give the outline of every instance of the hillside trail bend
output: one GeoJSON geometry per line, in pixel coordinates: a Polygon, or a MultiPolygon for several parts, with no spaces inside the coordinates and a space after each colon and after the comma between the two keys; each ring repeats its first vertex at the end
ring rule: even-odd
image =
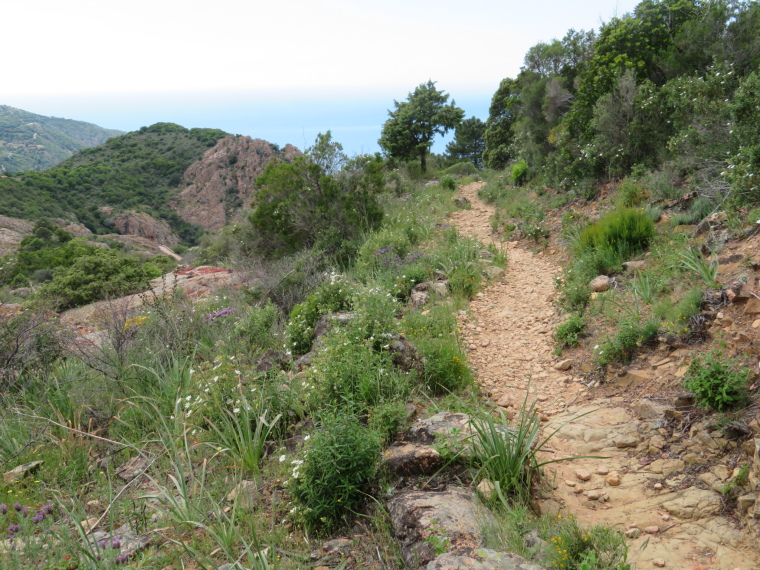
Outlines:
{"type": "MultiPolygon", "coordinates": [[[[657,437],[657,420],[638,420],[621,398],[595,398],[574,370],[580,363],[565,371],[555,369],[559,359],[554,355],[553,331],[565,316],[553,302],[556,297],[554,282],[563,269],[549,254],[532,252],[515,242],[505,244],[508,258],[507,271],[477,294],[470,304],[469,316],[460,315],[460,326],[479,387],[510,417],[519,410],[528,390],[529,401],[535,400],[542,419],[544,436],[560,428],[547,445],[546,459],[595,455],[604,459],[574,459],[549,465],[545,470],[552,488],[539,502],[543,512],[565,516],[573,515],[582,526],[604,523],[634,535],[633,527],[640,529],[640,536],[628,539],[628,560],[639,570],[658,567],[689,570],[751,570],[760,568],[758,548],[733,520],[719,515],[720,496],[715,492],[692,486],[694,480],[678,473],[684,466],[681,461],[665,459],[646,461],[632,452],[647,437],[657,437]]],[[[478,198],[477,192],[485,183],[475,182],[459,188],[459,193],[469,201],[472,209],[457,210],[450,218],[460,234],[477,237],[481,242],[504,248],[504,242],[491,232],[490,219],[495,209],[478,198]]]]}

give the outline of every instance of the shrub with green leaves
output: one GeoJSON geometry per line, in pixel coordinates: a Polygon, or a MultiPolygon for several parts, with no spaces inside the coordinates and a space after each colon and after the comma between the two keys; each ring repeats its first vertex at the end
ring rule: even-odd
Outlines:
{"type": "Polygon", "coordinates": [[[527,180],[529,171],[529,167],[526,161],[523,160],[515,164],[512,168],[511,174],[513,183],[517,186],[522,186],[527,180]]]}
{"type": "Polygon", "coordinates": [[[377,462],[381,449],[380,436],[349,414],[323,417],[322,424],[309,440],[302,460],[295,460],[292,476],[287,485],[290,494],[298,502],[293,516],[312,532],[323,534],[331,532],[361,507],[370,492],[370,485],[375,475],[377,462]]]}
{"type": "Polygon", "coordinates": [[[374,351],[373,341],[357,339],[350,326],[329,331],[323,347],[314,359],[305,382],[316,387],[316,393],[312,400],[315,414],[319,416],[327,410],[337,408],[359,415],[365,415],[368,409],[387,401],[404,400],[411,391],[411,377],[393,365],[391,355],[386,351],[374,351]]]}
{"type": "Polygon", "coordinates": [[[619,184],[615,198],[615,200],[621,207],[628,208],[640,206],[646,199],[647,195],[645,189],[638,181],[628,178],[626,178],[619,184]]]}
{"type": "Polygon", "coordinates": [[[655,339],[661,325],[655,320],[646,321],[643,325],[636,319],[629,318],[620,321],[619,330],[614,336],[610,337],[602,344],[595,347],[596,360],[599,366],[605,366],[614,362],[625,363],[630,362],[640,346],[655,339]]]}
{"type": "Polygon", "coordinates": [[[655,233],[654,223],[643,211],[631,208],[623,208],[614,210],[604,215],[596,222],[588,227],[581,233],[578,243],[578,252],[597,251],[609,251],[615,253],[618,257],[623,258],[637,254],[646,249],[654,237],[655,233]]]}
{"type": "Polygon", "coordinates": [[[296,355],[301,355],[309,352],[314,336],[314,328],[319,317],[329,313],[351,309],[351,301],[350,286],[345,276],[332,272],[327,281],[312,293],[307,296],[304,302],[296,306],[291,313],[286,333],[287,339],[287,350],[296,355]]]}
{"type": "Polygon", "coordinates": [[[586,323],[584,318],[577,314],[572,314],[566,321],[558,326],[554,336],[556,342],[562,347],[571,347],[578,344],[584,333],[586,323]]]}
{"type": "Polygon", "coordinates": [[[263,305],[251,308],[235,325],[235,332],[237,336],[245,338],[251,345],[263,348],[269,348],[273,343],[275,339],[275,328],[280,317],[280,313],[276,306],[268,299],[263,305]]]}
{"type": "Polygon", "coordinates": [[[456,188],[456,182],[451,176],[446,175],[441,178],[439,183],[441,187],[447,190],[454,191],[456,188]]]}
{"type": "Polygon", "coordinates": [[[695,400],[699,406],[721,412],[738,408],[746,404],[748,400],[748,382],[753,373],[733,359],[726,357],[719,351],[714,350],[696,357],[692,362],[684,378],[684,387],[695,395],[695,400]]]}

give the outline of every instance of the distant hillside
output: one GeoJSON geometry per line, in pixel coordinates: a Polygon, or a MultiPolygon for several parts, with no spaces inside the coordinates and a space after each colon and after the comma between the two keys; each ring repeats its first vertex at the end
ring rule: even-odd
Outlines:
{"type": "Polygon", "coordinates": [[[0,178],[0,215],[29,220],[45,217],[69,219],[81,223],[95,234],[119,233],[140,236],[171,246],[178,237],[188,244],[194,244],[204,229],[217,231],[239,207],[250,201],[254,181],[273,157],[289,161],[299,151],[289,145],[283,149],[261,140],[233,136],[216,129],[188,129],[172,123],[160,123],[108,140],[100,146],[82,151],[57,166],[41,172],[28,171],[0,178]]]}
{"type": "Polygon", "coordinates": [[[106,129],[90,123],[61,118],[43,116],[5,105],[0,105],[0,172],[8,172],[12,173],[30,170],[42,170],[58,164],[80,150],[101,144],[108,138],[122,134],[122,131],[106,129]]]}

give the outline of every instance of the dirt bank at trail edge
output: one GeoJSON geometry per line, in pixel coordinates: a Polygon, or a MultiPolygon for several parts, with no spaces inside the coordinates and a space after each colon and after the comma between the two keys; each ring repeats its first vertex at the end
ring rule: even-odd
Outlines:
{"type": "MultiPolygon", "coordinates": [[[[735,520],[720,516],[721,496],[714,490],[696,487],[697,478],[683,473],[689,466],[679,459],[644,461],[633,453],[636,447],[666,436],[661,418],[638,419],[621,398],[595,398],[582,381],[579,368],[584,363],[574,363],[567,370],[558,370],[551,333],[564,316],[554,304],[554,278],[562,272],[557,260],[547,253],[534,254],[517,242],[504,243],[491,233],[489,218],[495,209],[477,198],[477,191],[484,183],[473,183],[459,189],[461,194],[470,201],[472,209],[456,211],[451,218],[460,232],[506,248],[509,258],[507,272],[477,295],[470,305],[470,316],[459,319],[469,351],[469,357],[481,389],[510,416],[519,409],[529,385],[531,399],[537,399],[546,434],[581,414],[588,414],[566,424],[550,442],[551,458],[597,454],[605,459],[578,459],[553,465],[546,471],[556,488],[540,502],[543,511],[573,516],[583,525],[606,523],[628,533],[637,537],[629,539],[629,559],[638,570],[653,568],[664,562],[666,568],[683,569],[749,570],[760,567],[757,548],[735,520]]],[[[718,479],[725,475],[714,468],[718,479]]]]}

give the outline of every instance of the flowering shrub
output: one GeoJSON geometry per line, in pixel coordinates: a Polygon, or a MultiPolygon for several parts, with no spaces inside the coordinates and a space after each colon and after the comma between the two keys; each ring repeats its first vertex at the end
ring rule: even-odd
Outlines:
{"type": "Polygon", "coordinates": [[[347,310],[352,307],[349,283],[344,276],[333,272],[328,276],[328,280],[313,293],[307,296],[306,300],[295,307],[291,313],[287,328],[285,349],[289,352],[296,355],[301,355],[309,352],[314,336],[314,327],[320,316],[333,312],[347,310]]]}
{"type": "Polygon", "coordinates": [[[322,534],[328,533],[340,524],[344,518],[359,508],[370,491],[369,486],[377,470],[377,463],[381,448],[379,436],[353,417],[345,414],[324,418],[321,427],[307,442],[303,459],[294,461],[291,476],[286,485],[291,495],[299,504],[291,511],[294,518],[310,530],[322,534]]]}

